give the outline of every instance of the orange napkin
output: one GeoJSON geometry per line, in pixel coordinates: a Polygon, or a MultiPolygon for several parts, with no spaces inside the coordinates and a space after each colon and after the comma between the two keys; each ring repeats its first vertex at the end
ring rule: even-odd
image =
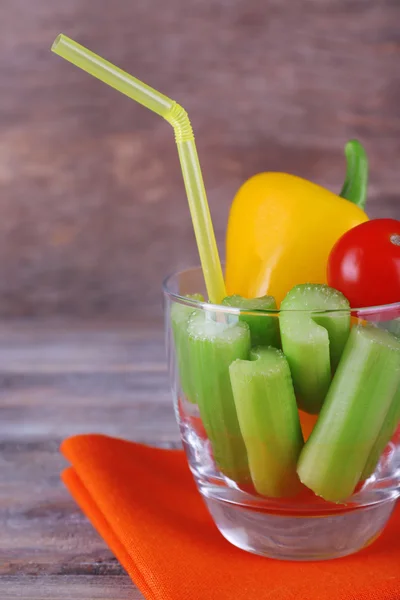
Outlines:
{"type": "Polygon", "coordinates": [[[229,544],[218,532],[195,486],[182,451],[156,449],[122,440],[99,435],[84,435],[65,440],[61,450],[73,466],[63,473],[63,479],[75,499],[148,600],[400,600],[400,505],[396,509],[389,525],[380,539],[368,548],[355,555],[330,561],[307,563],[284,562],[258,557],[240,550],[229,544]]]}

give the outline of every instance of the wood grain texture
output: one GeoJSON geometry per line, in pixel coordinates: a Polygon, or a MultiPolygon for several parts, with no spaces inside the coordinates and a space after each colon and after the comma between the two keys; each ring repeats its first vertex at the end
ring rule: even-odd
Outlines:
{"type": "Polygon", "coordinates": [[[126,322],[122,323],[63,323],[51,322],[1,324],[0,330],[0,600],[23,599],[137,600],[142,597],[123,570],[65,490],[58,477],[66,464],[58,450],[60,442],[69,435],[85,432],[100,432],[164,447],[179,446],[179,435],[174,416],[167,378],[161,323],[126,322]]]}
{"type": "Polygon", "coordinates": [[[358,137],[366,146],[371,162],[370,215],[399,217],[400,97],[400,3],[396,0],[369,2],[362,0],[218,0],[137,0],[131,3],[124,0],[1,0],[0,11],[0,315],[89,314],[128,315],[160,311],[160,280],[170,269],[198,262],[172,131],[165,122],[50,53],[51,42],[61,30],[181,102],[189,111],[196,135],[218,239],[222,248],[227,211],[236,189],[249,175],[261,170],[287,170],[339,191],[344,175],[343,145],[348,138],[358,137]]]}

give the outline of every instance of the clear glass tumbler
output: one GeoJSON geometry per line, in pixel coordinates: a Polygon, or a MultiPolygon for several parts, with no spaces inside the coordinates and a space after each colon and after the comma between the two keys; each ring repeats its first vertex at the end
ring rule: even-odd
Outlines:
{"type": "MultiPolygon", "coordinates": [[[[268,439],[257,440],[260,460],[254,450],[254,443],[238,425],[229,372],[229,364],[242,352],[233,332],[238,323],[252,316],[265,319],[265,327],[277,327],[282,314],[276,310],[251,312],[225,306],[211,305],[189,295],[206,294],[201,270],[197,268],[180,272],[167,278],[164,283],[166,334],[170,379],[176,416],[188,462],[198,488],[218,529],[225,538],[239,548],[262,556],[287,560],[315,560],[330,559],[351,554],[371,544],[383,530],[400,494],[400,385],[390,400],[385,395],[389,387],[382,386],[382,405],[390,406],[391,414],[384,422],[386,429],[381,440],[369,439],[367,434],[352,445],[351,435],[345,439],[349,447],[342,449],[349,459],[343,459],[343,474],[358,450],[369,459],[357,476],[359,480],[353,492],[341,502],[324,500],[301,483],[295,493],[276,497],[261,490],[248,458],[251,450],[259,476],[264,451],[268,449],[268,439]],[[215,326],[225,329],[225,343],[236,346],[231,356],[225,347],[222,363],[213,352],[192,346],[188,342],[186,325],[189,316],[205,323],[207,339],[215,326]]],[[[395,336],[400,335],[400,304],[351,311],[351,326],[370,324],[395,336]]],[[[317,417],[299,411],[302,432],[306,441],[317,417]]],[[[309,317],[322,325],[326,314],[314,311],[309,317]]],[[[374,418],[367,403],[362,413],[371,425],[374,418]]],[[[349,319],[349,311],[343,311],[343,319],[349,319]]],[[[396,371],[400,383],[400,362],[396,371]]],[[[357,438],[357,424],[353,423],[354,433],[357,438]]],[[[336,311],[335,318],[341,319],[340,311],[336,311]]]]}

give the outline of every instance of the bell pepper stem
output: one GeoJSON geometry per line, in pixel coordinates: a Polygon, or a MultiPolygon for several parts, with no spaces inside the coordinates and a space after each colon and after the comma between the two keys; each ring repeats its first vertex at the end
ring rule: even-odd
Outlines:
{"type": "Polygon", "coordinates": [[[345,147],[345,153],[347,164],[345,181],[341,191],[340,196],[352,202],[364,210],[366,202],[368,182],[368,159],[365,150],[360,142],[356,140],[350,140],[345,147]]]}

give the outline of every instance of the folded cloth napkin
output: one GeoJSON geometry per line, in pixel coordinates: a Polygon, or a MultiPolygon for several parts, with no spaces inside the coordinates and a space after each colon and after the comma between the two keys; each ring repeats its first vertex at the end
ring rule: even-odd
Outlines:
{"type": "Polygon", "coordinates": [[[282,562],[251,555],[229,544],[217,530],[195,486],[182,451],[157,449],[100,435],[84,435],[67,439],[62,446],[62,451],[72,466],[63,472],[63,479],[74,498],[148,600],[400,600],[400,505],[395,511],[385,532],[373,545],[354,555],[332,561],[303,563],[282,562]]]}

